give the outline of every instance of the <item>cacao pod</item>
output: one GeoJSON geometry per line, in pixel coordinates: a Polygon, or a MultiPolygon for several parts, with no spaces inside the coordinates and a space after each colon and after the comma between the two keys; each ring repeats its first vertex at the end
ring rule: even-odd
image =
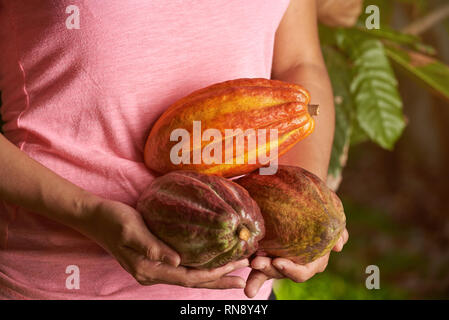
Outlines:
{"type": "Polygon", "coordinates": [[[315,175],[299,167],[279,165],[276,175],[259,175],[254,172],[235,181],[247,189],[253,199],[258,203],[264,219],[266,232],[265,237],[260,241],[258,254],[267,256],[288,258],[300,264],[306,264],[328,253],[335,244],[345,227],[345,216],[342,204],[337,195],[330,189],[315,175]]]}
{"type": "Polygon", "coordinates": [[[301,86],[280,81],[258,78],[256,79],[236,79],[212,85],[194,92],[171,105],[155,123],[146,141],[144,152],[144,159],[146,166],[160,173],[165,173],[176,170],[189,170],[226,177],[238,176],[252,171],[264,165],[288,151],[295,144],[306,137],[313,131],[315,123],[311,115],[317,114],[317,106],[308,106],[310,94],[301,86]],[[177,128],[187,133],[188,139],[180,141],[169,141],[177,128]],[[206,151],[211,151],[211,145],[217,147],[212,160],[202,161],[194,154],[204,158],[206,151]],[[210,136],[203,141],[203,134],[209,129],[214,129],[217,134],[212,141],[210,136]],[[200,142],[195,138],[194,121],[200,121],[201,125],[199,136],[200,142]],[[173,161],[173,155],[179,156],[181,150],[188,153],[184,161],[173,161]],[[257,145],[248,142],[255,139],[261,128],[264,141],[257,136],[257,145]],[[268,133],[275,130],[277,134],[276,139],[267,138],[268,133]],[[244,143],[243,149],[237,146],[237,140],[244,143]],[[178,145],[177,151],[172,155],[174,145],[178,145]],[[261,154],[266,157],[264,162],[260,161],[261,154]]]}
{"type": "Polygon", "coordinates": [[[181,265],[199,268],[211,268],[218,267],[232,261],[247,257],[254,253],[257,249],[259,240],[265,235],[264,222],[258,206],[245,189],[230,180],[217,176],[203,174],[191,171],[175,171],[154,179],[138,200],[137,209],[141,213],[148,228],[157,237],[177,251],[181,258],[181,265]]]}

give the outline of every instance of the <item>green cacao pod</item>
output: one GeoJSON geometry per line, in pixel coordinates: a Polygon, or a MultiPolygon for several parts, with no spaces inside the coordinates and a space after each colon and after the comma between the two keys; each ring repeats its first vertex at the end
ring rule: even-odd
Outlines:
{"type": "Polygon", "coordinates": [[[248,190],[252,198],[258,203],[264,219],[266,232],[265,236],[259,244],[258,254],[274,257],[285,257],[301,264],[306,264],[328,253],[335,244],[345,227],[346,221],[342,203],[336,194],[330,189],[315,175],[299,167],[279,165],[276,175],[260,175],[256,173],[252,173],[235,181],[248,190]]]}
{"type": "Polygon", "coordinates": [[[265,231],[263,218],[256,202],[252,199],[244,188],[233,182],[222,177],[181,170],[172,172],[154,179],[138,200],[137,209],[142,215],[149,230],[181,255],[181,265],[199,268],[215,268],[232,261],[247,257],[256,252],[259,240],[263,237],[265,231]]]}

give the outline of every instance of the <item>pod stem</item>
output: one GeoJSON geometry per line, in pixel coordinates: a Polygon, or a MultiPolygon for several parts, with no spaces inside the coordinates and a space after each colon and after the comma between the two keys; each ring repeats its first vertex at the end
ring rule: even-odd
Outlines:
{"type": "Polygon", "coordinates": [[[317,104],[309,104],[308,107],[308,111],[310,114],[310,115],[314,116],[318,116],[319,114],[319,105],[317,104]]]}
{"type": "Polygon", "coordinates": [[[244,241],[248,241],[251,235],[251,234],[249,230],[246,226],[243,225],[239,227],[238,233],[239,239],[243,240],[244,241]]]}

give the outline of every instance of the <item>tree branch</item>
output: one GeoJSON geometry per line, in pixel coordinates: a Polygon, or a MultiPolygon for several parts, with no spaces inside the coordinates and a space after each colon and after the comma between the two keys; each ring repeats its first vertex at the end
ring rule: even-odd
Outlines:
{"type": "Polygon", "coordinates": [[[413,22],[409,25],[403,29],[403,32],[413,35],[417,35],[421,34],[440,22],[449,16],[449,4],[445,4],[437,8],[430,13],[423,17],[413,22]]]}

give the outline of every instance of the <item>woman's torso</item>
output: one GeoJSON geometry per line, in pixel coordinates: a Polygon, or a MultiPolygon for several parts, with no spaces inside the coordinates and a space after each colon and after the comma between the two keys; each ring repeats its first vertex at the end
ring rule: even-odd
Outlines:
{"type": "MultiPolygon", "coordinates": [[[[270,77],[274,37],[276,29],[288,4],[289,0],[163,0],[153,1],[137,0],[81,1],[63,0],[17,0],[0,2],[0,85],[3,105],[1,109],[5,136],[33,158],[73,183],[100,196],[134,205],[139,194],[153,177],[143,165],[142,150],[151,125],[172,102],[194,90],[216,82],[243,77],[270,77]],[[69,29],[66,24],[77,26],[70,5],[75,5],[79,10],[79,28],[69,29]]],[[[244,298],[243,290],[201,290],[162,285],[147,287],[140,286],[106,253],[94,243],[68,228],[30,212],[0,202],[0,297],[33,298],[68,298],[215,299],[244,298]],[[72,264],[80,269],[80,289],[71,290],[66,287],[67,269],[72,264]]],[[[270,288],[268,282],[257,298],[267,298],[270,288]]],[[[249,270],[241,270],[245,276],[249,270]]]]}

